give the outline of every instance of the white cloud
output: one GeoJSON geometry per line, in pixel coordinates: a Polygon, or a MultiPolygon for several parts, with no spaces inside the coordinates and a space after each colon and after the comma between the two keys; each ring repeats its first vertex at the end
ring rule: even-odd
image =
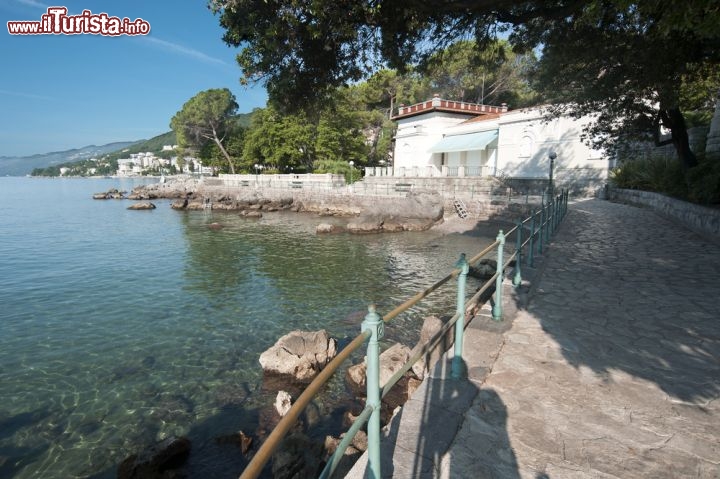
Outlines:
{"type": "Polygon", "coordinates": [[[142,36],[141,39],[167,50],[187,56],[207,63],[212,63],[226,66],[230,66],[226,61],[213,57],[194,49],[178,44],[163,40],[150,36],[142,36]]]}
{"type": "Polygon", "coordinates": [[[53,100],[54,98],[47,96],[39,95],[28,93],[13,91],[0,89],[0,95],[4,95],[17,97],[24,98],[40,100],[53,100]]]}

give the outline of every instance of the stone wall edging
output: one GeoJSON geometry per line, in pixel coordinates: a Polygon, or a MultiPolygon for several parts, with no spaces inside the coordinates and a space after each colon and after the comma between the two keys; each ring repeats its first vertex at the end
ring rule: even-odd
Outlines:
{"type": "Polygon", "coordinates": [[[683,201],[657,193],[637,190],[610,188],[609,193],[609,199],[615,201],[636,205],[645,206],[665,216],[675,220],[683,224],[693,231],[720,239],[720,209],[715,209],[683,201]]]}

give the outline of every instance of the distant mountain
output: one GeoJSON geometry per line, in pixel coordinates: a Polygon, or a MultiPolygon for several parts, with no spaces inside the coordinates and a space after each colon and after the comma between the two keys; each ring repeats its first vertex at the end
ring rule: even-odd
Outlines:
{"type": "Polygon", "coordinates": [[[127,158],[130,154],[144,152],[151,152],[157,154],[163,151],[163,147],[167,145],[176,145],[177,143],[176,134],[172,131],[170,131],[147,140],[141,140],[130,145],[108,152],[108,158],[116,160],[120,158],[127,158]]]}
{"type": "Polygon", "coordinates": [[[0,157],[0,176],[23,176],[29,174],[34,168],[44,168],[62,163],[78,161],[101,156],[109,153],[127,148],[145,140],[129,142],[116,142],[100,146],[92,145],[70,150],[20,157],[12,157],[4,156],[0,157]]]}
{"type": "MultiPolygon", "coordinates": [[[[65,163],[79,162],[91,158],[105,156],[112,160],[128,157],[132,153],[147,152],[160,153],[164,145],[176,145],[177,141],[175,133],[171,131],[146,140],[141,140],[129,142],[117,142],[99,146],[92,145],[76,149],[22,157],[14,157],[0,156],[0,176],[23,176],[29,174],[36,168],[46,168],[65,163]]],[[[243,113],[236,115],[235,120],[238,126],[245,128],[249,127],[252,113],[243,113]]]]}

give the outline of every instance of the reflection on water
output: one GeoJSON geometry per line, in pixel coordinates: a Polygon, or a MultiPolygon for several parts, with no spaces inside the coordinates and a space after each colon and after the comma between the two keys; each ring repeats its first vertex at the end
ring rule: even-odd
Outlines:
{"type": "MultiPolygon", "coordinates": [[[[315,330],[324,328],[339,339],[356,336],[368,304],[375,302],[382,313],[449,272],[461,252],[474,253],[493,240],[456,235],[440,236],[432,232],[359,236],[341,235],[317,236],[314,227],[325,218],[287,213],[271,213],[259,220],[250,220],[231,213],[179,212],[170,210],[168,202],[159,201],[157,211],[127,212],[127,201],[90,201],[91,193],[118,186],[115,181],[0,179],[0,198],[5,217],[0,226],[0,305],[0,422],[0,477],[114,477],[117,463],[138,448],[172,434],[191,435],[194,451],[211,451],[216,436],[243,430],[252,432],[257,425],[259,411],[273,400],[262,389],[258,355],[292,329],[315,330]],[[224,225],[219,231],[207,227],[212,221],[224,225]]],[[[454,311],[452,286],[434,300],[391,322],[385,342],[400,341],[413,346],[423,314],[454,311]]],[[[314,406],[319,419],[333,413],[345,388],[341,377],[334,379],[314,406]]],[[[192,465],[198,477],[219,467],[235,477],[241,464],[235,456],[192,465]]],[[[319,421],[322,428],[338,428],[319,421]]]]}

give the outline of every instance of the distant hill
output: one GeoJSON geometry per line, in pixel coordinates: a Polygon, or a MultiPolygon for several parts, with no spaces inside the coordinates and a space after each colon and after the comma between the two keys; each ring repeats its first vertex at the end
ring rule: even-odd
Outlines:
{"type": "Polygon", "coordinates": [[[131,153],[150,152],[157,154],[161,152],[164,145],[173,145],[177,144],[175,132],[171,131],[146,140],[141,140],[130,145],[126,145],[113,151],[109,151],[106,156],[110,159],[115,160],[122,158],[127,158],[131,153]]]}
{"type": "MultiPolygon", "coordinates": [[[[157,154],[161,152],[164,145],[177,145],[177,139],[173,130],[150,139],[127,142],[119,142],[98,146],[92,145],[81,148],[22,157],[14,157],[0,156],[0,176],[23,176],[29,174],[34,170],[57,166],[61,164],[80,162],[95,157],[105,157],[110,160],[115,160],[128,157],[131,153],[150,152],[157,154]]],[[[236,115],[237,124],[242,127],[247,128],[250,124],[251,113],[243,113],[236,115]]]]}
{"type": "Polygon", "coordinates": [[[29,174],[34,168],[43,168],[69,162],[80,161],[95,157],[99,157],[114,151],[121,150],[136,144],[138,142],[116,142],[100,146],[91,145],[75,149],[21,157],[12,157],[4,156],[0,157],[0,176],[23,176],[29,174]]]}

